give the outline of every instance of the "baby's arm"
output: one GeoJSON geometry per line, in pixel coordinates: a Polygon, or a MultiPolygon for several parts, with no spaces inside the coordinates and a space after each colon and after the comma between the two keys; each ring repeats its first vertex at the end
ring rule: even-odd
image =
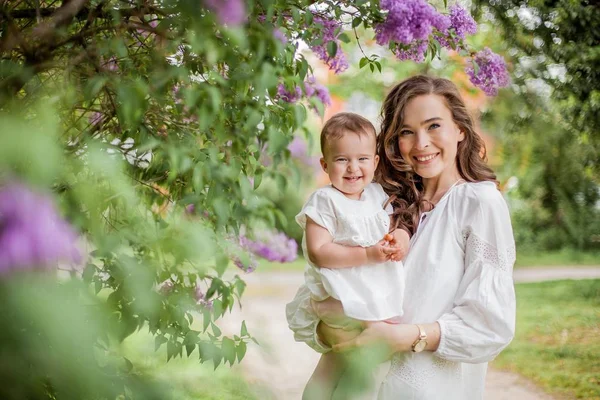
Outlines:
{"type": "Polygon", "coordinates": [[[306,241],[308,256],[313,263],[320,267],[336,269],[337,268],[345,268],[384,262],[390,258],[390,254],[395,251],[386,245],[383,240],[377,244],[366,248],[358,246],[346,246],[334,243],[333,239],[328,230],[314,222],[311,218],[307,217],[306,228],[306,241]]]}

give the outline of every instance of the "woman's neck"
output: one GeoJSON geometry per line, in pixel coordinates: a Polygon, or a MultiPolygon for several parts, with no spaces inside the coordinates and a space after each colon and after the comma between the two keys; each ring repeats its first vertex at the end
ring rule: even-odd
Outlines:
{"type": "Polygon", "coordinates": [[[431,178],[423,179],[423,188],[424,186],[423,198],[433,204],[437,204],[447,191],[460,180],[463,179],[462,178],[457,170],[447,174],[443,174],[437,177],[431,178]]]}

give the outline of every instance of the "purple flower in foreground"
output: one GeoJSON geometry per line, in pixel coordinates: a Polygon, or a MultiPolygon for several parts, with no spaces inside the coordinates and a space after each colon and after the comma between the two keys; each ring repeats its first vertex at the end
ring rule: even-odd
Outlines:
{"type": "Polygon", "coordinates": [[[243,25],[246,21],[246,8],[243,0],[204,0],[204,4],[215,13],[218,20],[221,24],[231,26],[233,27],[243,25]]]}
{"type": "Polygon", "coordinates": [[[422,40],[427,41],[434,28],[441,32],[445,32],[450,25],[450,18],[437,12],[435,8],[425,0],[381,0],[380,7],[388,12],[385,21],[375,27],[376,36],[376,40],[379,45],[386,45],[391,41],[407,45],[411,44],[414,40],[422,40]]]}
{"type": "Polygon", "coordinates": [[[477,25],[475,21],[466,9],[457,4],[450,7],[450,20],[451,22],[450,27],[453,28],[456,34],[460,39],[464,39],[467,34],[472,35],[477,32],[477,25]]]}
{"type": "Polygon", "coordinates": [[[477,87],[481,89],[489,96],[497,96],[498,88],[508,86],[510,80],[505,61],[500,55],[494,53],[487,47],[476,54],[470,65],[467,65],[465,71],[469,76],[472,83],[477,87]],[[478,71],[476,71],[473,62],[478,65],[478,71]]]}
{"type": "Polygon", "coordinates": [[[10,270],[37,267],[47,268],[61,261],[68,262],[81,263],[81,257],[76,245],[77,235],[68,223],[60,217],[50,197],[37,193],[20,183],[10,183],[0,188],[0,273],[4,273],[10,270]]]}
{"type": "Polygon", "coordinates": [[[270,261],[274,261],[284,263],[294,261],[297,257],[297,253],[298,247],[296,241],[286,236],[284,233],[272,231],[260,231],[255,236],[255,240],[252,240],[244,236],[241,236],[240,241],[241,246],[258,256],[266,259],[270,261]]]}
{"type": "Polygon", "coordinates": [[[344,53],[343,52],[339,40],[337,40],[338,33],[336,34],[341,23],[335,20],[318,15],[313,18],[313,24],[316,25],[321,26],[321,33],[318,38],[322,39],[321,44],[311,44],[310,46],[313,51],[318,57],[320,59],[327,64],[329,68],[335,72],[336,74],[345,71],[349,66],[344,53]],[[329,42],[335,42],[337,45],[336,53],[332,58],[327,51],[327,46],[329,42]]]}

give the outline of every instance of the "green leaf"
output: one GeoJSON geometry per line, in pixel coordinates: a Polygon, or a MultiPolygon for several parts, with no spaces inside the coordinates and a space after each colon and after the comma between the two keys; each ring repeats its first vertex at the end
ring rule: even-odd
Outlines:
{"type": "Polygon", "coordinates": [[[345,43],[350,43],[351,40],[350,39],[346,33],[341,33],[338,37],[339,40],[345,43]]]}
{"type": "Polygon", "coordinates": [[[334,58],[336,56],[338,49],[338,47],[337,42],[333,41],[329,41],[327,44],[326,49],[327,47],[327,52],[330,58],[334,58]]]}
{"type": "Polygon", "coordinates": [[[238,362],[241,362],[246,353],[247,347],[246,343],[244,341],[240,341],[237,347],[236,346],[236,350],[238,362]]]}
{"type": "Polygon", "coordinates": [[[161,335],[162,336],[156,336],[155,339],[155,351],[156,351],[160,348],[162,344],[166,343],[168,340],[166,337],[161,335]]]}
{"type": "Polygon", "coordinates": [[[376,66],[379,72],[381,73],[382,71],[381,63],[379,61],[375,61],[374,63],[376,66]]]}
{"type": "Polygon", "coordinates": [[[305,24],[308,26],[312,25],[313,23],[314,16],[312,12],[308,11],[304,13],[305,19],[305,24]]]}
{"type": "Polygon", "coordinates": [[[374,72],[375,67],[373,63],[370,63],[369,65],[371,72],[374,72]]]}
{"type": "Polygon", "coordinates": [[[359,17],[355,17],[352,21],[352,28],[356,28],[357,27],[362,23],[362,19],[359,17]]]}
{"type": "Polygon", "coordinates": [[[246,325],[245,320],[243,320],[241,325],[240,336],[244,337],[248,336],[248,333],[246,325]]]}
{"type": "Polygon", "coordinates": [[[361,69],[366,65],[368,64],[370,60],[366,57],[362,57],[359,63],[359,68],[361,69]]]}
{"type": "Polygon", "coordinates": [[[236,353],[235,342],[231,339],[228,337],[223,337],[222,344],[222,351],[224,359],[232,365],[234,364],[236,357],[236,353]]]}
{"type": "Polygon", "coordinates": [[[94,264],[88,263],[85,268],[82,274],[82,278],[85,283],[91,283],[92,279],[94,276],[97,269],[97,268],[94,264]]]}

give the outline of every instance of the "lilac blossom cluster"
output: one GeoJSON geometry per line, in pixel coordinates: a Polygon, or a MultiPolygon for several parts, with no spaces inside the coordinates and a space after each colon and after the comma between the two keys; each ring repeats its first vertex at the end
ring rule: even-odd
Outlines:
{"type": "Polygon", "coordinates": [[[349,65],[345,55],[341,49],[340,42],[337,38],[340,32],[336,33],[342,24],[334,19],[324,17],[321,15],[315,15],[313,19],[313,24],[321,27],[321,33],[317,36],[322,40],[320,44],[311,44],[310,46],[313,52],[332,70],[337,74],[346,70],[349,65]],[[334,57],[330,56],[327,50],[327,44],[330,42],[335,42],[337,46],[337,50],[334,57]]]}
{"type": "Polygon", "coordinates": [[[244,262],[241,258],[237,256],[233,256],[232,259],[234,265],[246,273],[250,273],[254,271],[257,267],[258,266],[258,262],[252,253],[248,253],[248,261],[244,262]]]}
{"type": "Polygon", "coordinates": [[[409,45],[414,41],[428,41],[433,29],[434,28],[441,32],[446,32],[450,25],[450,17],[441,14],[430,4],[425,0],[381,0],[380,5],[383,10],[388,12],[384,22],[375,26],[376,40],[378,44],[384,46],[391,42],[395,42],[400,44],[409,45]]]}
{"type": "Polygon", "coordinates": [[[457,37],[464,40],[467,34],[472,35],[477,32],[477,25],[475,21],[467,10],[459,5],[457,4],[450,7],[450,26],[454,31],[457,37]]]}
{"type": "Polygon", "coordinates": [[[204,0],[204,4],[216,15],[217,19],[221,24],[233,27],[243,25],[246,21],[246,8],[243,0],[204,0]]]}
{"type": "Polygon", "coordinates": [[[497,96],[498,88],[508,86],[510,79],[504,59],[499,55],[494,53],[487,47],[475,54],[474,58],[471,61],[471,65],[466,66],[466,71],[470,78],[470,81],[477,87],[481,89],[489,96],[497,96]],[[473,63],[476,63],[478,68],[476,69],[473,63]]]}
{"type": "MultiPolygon", "coordinates": [[[[324,106],[331,106],[331,98],[328,89],[323,85],[317,82],[314,76],[310,76],[304,83],[304,93],[307,98],[315,97],[321,101],[324,106]]],[[[291,91],[287,89],[283,83],[279,83],[277,94],[278,98],[288,103],[297,103],[302,97],[303,91],[300,86],[295,86],[291,91]]]]}
{"type": "Polygon", "coordinates": [[[256,233],[254,241],[243,235],[240,238],[240,245],[245,249],[258,256],[268,260],[282,263],[294,261],[297,257],[298,246],[295,240],[286,236],[284,233],[267,230],[256,233]]]}
{"type": "Polygon", "coordinates": [[[403,61],[406,60],[411,60],[421,64],[425,59],[425,52],[428,46],[428,41],[419,40],[414,42],[410,45],[406,46],[399,46],[394,52],[397,58],[403,61]]]}
{"type": "Polygon", "coordinates": [[[77,235],[70,225],[60,217],[50,197],[36,192],[21,183],[12,182],[0,187],[0,273],[5,273],[12,269],[47,268],[61,261],[66,262],[81,263],[81,256],[77,247],[77,235]]]}

